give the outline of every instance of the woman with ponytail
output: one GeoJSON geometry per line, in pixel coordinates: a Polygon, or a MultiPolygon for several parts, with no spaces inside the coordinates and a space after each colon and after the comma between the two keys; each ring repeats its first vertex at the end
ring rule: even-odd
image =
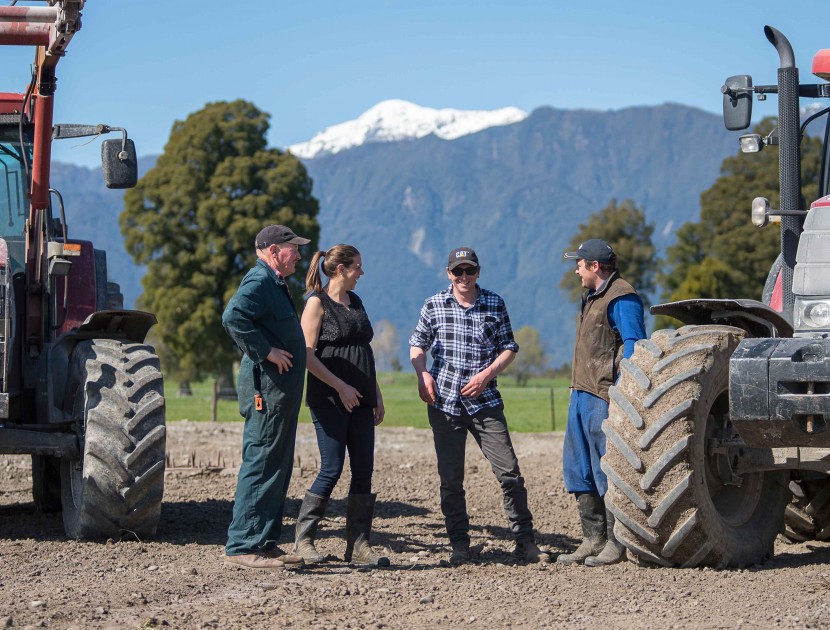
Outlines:
{"type": "Polygon", "coordinates": [[[382,422],[384,415],[382,396],[377,384],[373,352],[370,345],[373,330],[361,300],[353,291],[363,271],[360,253],[353,246],[341,244],[313,255],[306,278],[307,297],[301,323],[305,338],[308,370],[306,398],[315,428],[321,459],[320,471],[304,497],[296,525],[295,551],[309,563],[323,562],[326,558],[315,547],[317,529],[333,490],[342,472],[347,450],[349,455],[351,475],[347,512],[345,560],[363,566],[389,566],[389,559],[375,554],[369,544],[376,495],[371,492],[374,455],[374,427],[382,422]]]}

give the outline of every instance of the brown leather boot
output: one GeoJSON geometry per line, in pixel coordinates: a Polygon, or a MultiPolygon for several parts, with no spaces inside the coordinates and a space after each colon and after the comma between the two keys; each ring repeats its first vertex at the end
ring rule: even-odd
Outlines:
{"type": "MultiPolygon", "coordinates": [[[[295,563],[287,563],[282,558],[270,557],[263,552],[261,553],[256,553],[227,556],[223,557],[225,565],[243,569],[253,569],[271,571],[280,571],[287,568],[295,568],[302,565],[302,558],[297,558],[300,560],[299,564],[295,563]]],[[[282,557],[295,558],[292,556],[284,556],[282,557]]]]}
{"type": "Polygon", "coordinates": [[[517,542],[512,554],[515,560],[522,562],[533,563],[550,563],[551,559],[550,555],[539,548],[534,541],[527,541],[525,542],[517,542]]]}
{"type": "Polygon", "coordinates": [[[572,553],[559,555],[556,560],[557,564],[567,565],[584,563],[585,559],[590,556],[599,554],[605,545],[606,541],[606,521],[604,503],[603,499],[595,494],[586,493],[577,495],[579,513],[583,534],[583,540],[577,549],[572,553]]]}
{"type": "Polygon", "coordinates": [[[299,555],[285,553],[282,549],[275,547],[262,552],[267,558],[276,559],[284,563],[286,568],[295,568],[303,566],[305,560],[299,555]]]}

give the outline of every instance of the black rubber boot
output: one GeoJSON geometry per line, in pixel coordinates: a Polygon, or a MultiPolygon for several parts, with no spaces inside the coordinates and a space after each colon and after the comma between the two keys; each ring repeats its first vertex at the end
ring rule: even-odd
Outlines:
{"type": "Polygon", "coordinates": [[[614,529],[615,519],[612,513],[606,509],[607,532],[607,541],[601,552],[597,555],[587,557],[584,562],[585,566],[594,567],[615,564],[622,561],[625,557],[625,549],[623,545],[616,540],[613,529],[614,529]]]}
{"type": "Polygon", "coordinates": [[[449,561],[450,566],[459,566],[470,562],[472,558],[469,539],[459,541],[451,542],[451,547],[452,551],[449,561]]]}
{"type": "Polygon", "coordinates": [[[583,539],[579,547],[572,553],[559,555],[556,560],[557,564],[567,565],[584,563],[585,559],[593,555],[598,555],[606,544],[606,521],[604,500],[596,494],[583,493],[577,495],[578,508],[583,535],[583,539]]]}
{"type": "Polygon", "coordinates": [[[370,547],[370,537],[376,494],[349,494],[348,499],[346,530],[347,547],[344,557],[346,561],[359,566],[370,567],[390,567],[389,557],[376,555],[370,547]]]}
{"type": "Polygon", "coordinates": [[[324,515],[329,498],[319,496],[307,491],[299,511],[296,526],[294,553],[301,556],[306,563],[320,563],[325,561],[326,557],[318,552],[315,546],[316,535],[318,526],[324,515]]]}

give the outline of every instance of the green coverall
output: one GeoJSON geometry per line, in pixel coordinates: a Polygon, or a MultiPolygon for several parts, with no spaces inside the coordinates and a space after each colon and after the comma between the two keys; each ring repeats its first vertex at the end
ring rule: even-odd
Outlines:
{"type": "Polygon", "coordinates": [[[223,314],[223,325],[243,353],[238,379],[238,396],[240,412],[245,419],[243,438],[242,463],[239,471],[232,520],[228,532],[226,555],[241,555],[274,549],[280,537],[284,504],[292,472],[296,430],[302,397],[306,363],[305,341],[296,311],[283,279],[259,259],[256,265],[244,277],[237,292],[230,300],[223,314]],[[265,360],[273,346],[291,352],[293,366],[280,375],[275,364],[265,360]],[[261,396],[261,409],[256,409],[255,398],[261,396]]]}

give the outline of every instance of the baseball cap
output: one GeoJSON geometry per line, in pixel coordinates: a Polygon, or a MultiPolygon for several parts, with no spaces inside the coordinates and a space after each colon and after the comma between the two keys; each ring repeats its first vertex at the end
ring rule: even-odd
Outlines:
{"type": "Polygon", "coordinates": [[[274,244],[290,243],[300,245],[304,245],[309,244],[310,240],[296,235],[290,228],[282,225],[269,225],[264,228],[257,234],[255,242],[257,249],[263,249],[274,244]]]}
{"type": "Polygon", "coordinates": [[[468,247],[460,247],[451,251],[449,255],[447,269],[451,270],[462,264],[472,265],[478,267],[479,265],[477,256],[474,250],[468,247]]]}
{"type": "Polygon", "coordinates": [[[581,259],[603,263],[610,263],[616,256],[612,248],[606,241],[599,239],[589,239],[582,243],[576,251],[564,252],[564,258],[569,259],[581,259]]]}

